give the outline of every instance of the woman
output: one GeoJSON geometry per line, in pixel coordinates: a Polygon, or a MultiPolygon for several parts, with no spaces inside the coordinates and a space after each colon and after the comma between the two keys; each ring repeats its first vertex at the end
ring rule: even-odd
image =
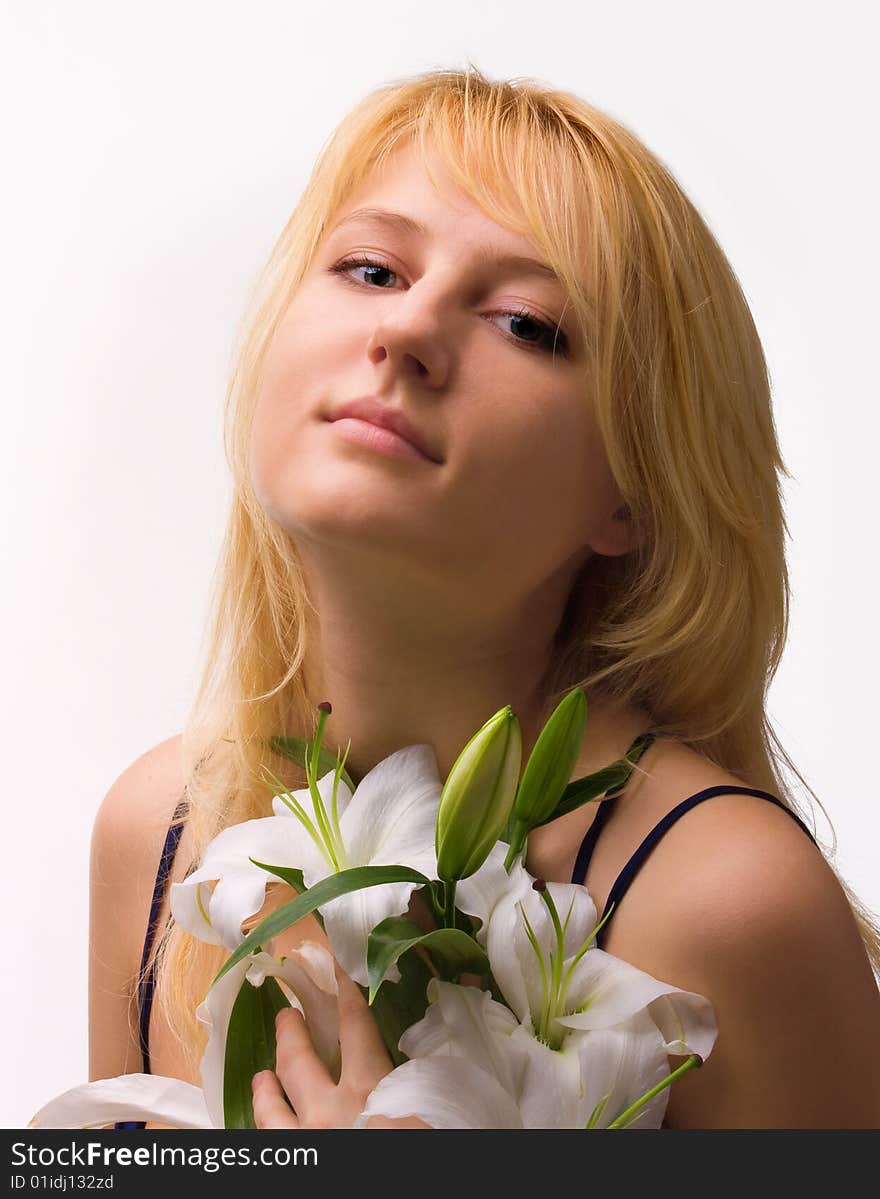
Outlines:
{"type": "MultiPolygon", "coordinates": [[[[432,744],[444,778],[463,744],[488,716],[509,702],[522,724],[524,757],[562,693],[581,684],[590,708],[577,778],[620,758],[643,732],[655,736],[615,804],[588,804],[532,833],[526,866],[544,879],[584,882],[601,912],[626,863],[638,856],[602,947],[649,973],[712,1000],[720,1032],[712,1057],[669,1089],[667,1127],[878,1127],[880,1114],[880,999],[871,966],[880,966],[879,930],[803,829],[768,794],[790,806],[764,701],[785,642],[789,606],[778,452],[762,348],[737,279],[709,230],[663,165],[623,127],[575,97],[530,82],[494,83],[472,70],[431,72],[377,89],[340,124],[274,250],[241,345],[228,396],[228,453],[235,486],[202,685],[184,733],[147,753],[114,783],[98,814],[93,841],[90,1077],[144,1070],[197,1082],[203,1035],[192,1014],[224,956],[168,923],[168,881],[179,882],[222,826],[269,813],[261,762],[298,788],[304,776],[266,747],[277,732],[310,737],[317,701],[332,700],[325,741],[351,749],[346,767],[356,780],[402,745],[432,744]],[[648,849],[644,838],[684,801],[715,787],[698,801],[648,849]],[[155,1003],[133,981],[155,961],[155,1003]]],[[[258,1126],[348,1126],[367,1092],[392,1067],[356,989],[341,979],[349,1017],[340,1087],[328,1079],[296,1017],[279,1030],[278,1073],[254,1084],[258,1126]]],[[[312,921],[290,930],[287,945],[317,934],[312,921]]],[[[286,898],[279,883],[265,909],[286,898]]]]}

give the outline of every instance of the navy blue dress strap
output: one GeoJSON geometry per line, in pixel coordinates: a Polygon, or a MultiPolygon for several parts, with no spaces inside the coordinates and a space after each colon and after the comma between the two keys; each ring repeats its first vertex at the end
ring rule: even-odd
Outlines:
{"type": "MultiPolygon", "coordinates": [[[[585,835],[579,848],[572,875],[572,882],[583,881],[597,840],[613,809],[613,805],[608,801],[618,796],[629,782],[629,776],[622,782],[606,791],[601,799],[590,801],[598,804],[595,817],[585,835]]],[[[626,752],[627,757],[640,747],[645,746],[643,753],[647,751],[656,739],[656,735],[650,732],[646,732],[637,736],[626,752]]]]}
{"type": "MultiPolygon", "coordinates": [[[[142,952],[138,982],[139,1040],[143,1063],[143,1073],[151,1074],[149,1047],[149,1026],[155,981],[156,964],[155,959],[147,966],[158,923],[159,913],[167,882],[174,860],[184,825],[182,820],[188,809],[187,799],[183,798],[177,804],[172,821],[167,831],[155,881],[148,924],[142,952]]],[[[117,1122],[115,1129],[145,1129],[145,1122],[117,1122]]]]}
{"type": "MultiPolygon", "coordinates": [[[[760,789],[722,784],[706,788],[682,801],[662,818],[643,840],[619,874],[609,893],[602,916],[603,921],[608,917],[596,938],[598,948],[604,948],[613,908],[615,912],[641,866],[671,826],[692,808],[710,798],[724,794],[743,794],[765,799],[773,803],[791,816],[815,845],[814,835],[796,813],[775,796],[760,789]]],[[[591,839],[585,856],[579,853],[571,881],[583,883],[590,854],[598,837],[598,832],[590,837],[599,822],[602,809],[606,809],[600,828],[607,822],[613,805],[603,801],[595,819],[584,840],[591,839]]]]}

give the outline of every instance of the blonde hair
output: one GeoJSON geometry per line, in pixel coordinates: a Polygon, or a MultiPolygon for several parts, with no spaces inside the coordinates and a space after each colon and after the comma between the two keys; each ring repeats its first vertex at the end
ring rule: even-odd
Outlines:
{"type": "MultiPolygon", "coordinates": [[[[782,760],[818,802],[768,723],[765,698],[787,639],[790,597],[780,476],[790,477],[779,452],[763,349],[739,281],[718,243],[670,172],[628,129],[579,98],[529,79],[493,82],[470,64],[464,70],[432,70],[378,87],[347,115],[322,149],[302,197],[275,244],[242,327],[226,398],[226,452],[233,478],[233,496],[216,577],[201,680],[183,733],[190,831],[196,860],[223,826],[270,813],[268,790],[258,779],[264,762],[290,786],[304,786],[303,771],[269,747],[277,732],[312,736],[317,696],[307,695],[303,676],[308,598],[295,543],[257,502],[247,469],[249,430],[267,348],[329,222],[354,189],[400,145],[436,151],[456,183],[496,221],[531,238],[562,279],[590,360],[589,390],[611,470],[642,537],[638,548],[622,557],[592,557],[576,580],[557,637],[558,653],[546,682],[547,713],[571,685],[648,710],[655,733],[678,739],[751,786],[772,792],[798,810],[781,771],[782,760]]],[[[194,940],[171,922],[159,943],[157,996],[195,1074],[205,1042],[194,1014],[226,952],[194,940]]],[[[875,969],[880,968],[880,927],[838,874],[875,969]]]]}

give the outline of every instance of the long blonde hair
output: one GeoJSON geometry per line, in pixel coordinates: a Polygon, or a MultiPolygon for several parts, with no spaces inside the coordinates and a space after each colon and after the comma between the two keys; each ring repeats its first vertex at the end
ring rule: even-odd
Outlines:
{"type": "MultiPolygon", "coordinates": [[[[589,394],[614,477],[642,534],[639,548],[621,557],[592,557],[576,581],[557,635],[557,655],[547,685],[547,713],[571,685],[646,709],[658,734],[678,739],[750,785],[773,793],[798,810],[780,763],[820,802],[781,746],[766,716],[766,695],[787,639],[790,596],[780,478],[790,477],[778,448],[765,355],[740,283],[714,236],[666,167],[625,127],[579,98],[529,79],[493,82],[470,64],[464,70],[432,70],[378,87],[348,114],[323,147],[303,195],[273,248],[242,326],[226,398],[225,447],[233,478],[233,495],[217,570],[202,675],[183,735],[191,836],[196,860],[220,828],[270,812],[268,791],[258,777],[264,762],[291,787],[305,785],[302,770],[270,749],[270,738],[282,731],[311,737],[317,701],[333,697],[307,695],[303,677],[308,599],[296,546],[290,535],[270,519],[255,497],[248,470],[249,431],[265,356],[278,324],[334,214],[365,178],[401,144],[437,151],[453,179],[496,221],[531,238],[563,280],[590,359],[589,394]]],[[[226,953],[194,940],[171,922],[158,948],[159,1000],[195,1074],[205,1039],[193,1013],[226,953]]],[[[875,969],[880,968],[880,928],[838,873],[875,969]]]]}

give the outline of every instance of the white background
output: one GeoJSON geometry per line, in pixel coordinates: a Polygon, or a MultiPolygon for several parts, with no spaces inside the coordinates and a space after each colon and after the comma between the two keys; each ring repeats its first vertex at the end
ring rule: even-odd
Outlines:
{"type": "MultiPolygon", "coordinates": [[[[873,676],[877,665],[875,574],[878,252],[873,41],[864,25],[869,6],[780,4],[459,2],[289,3],[7,3],[2,8],[5,185],[2,192],[2,492],[7,613],[2,624],[5,795],[2,884],[4,1086],[0,1090],[0,1125],[20,1128],[45,1100],[88,1077],[86,992],[89,836],[95,809],[112,782],[135,757],[180,729],[191,694],[207,593],[228,500],[220,421],[233,334],[255,275],[300,193],[317,151],[343,114],[372,87],[399,75],[472,61],[491,77],[533,76],[582,95],[631,127],[674,172],[720,240],[746,290],[769,359],[781,450],[796,480],[786,488],[794,601],[790,644],[771,694],[771,715],[784,745],[825,804],[839,835],[839,866],[868,904],[880,908],[873,676]]],[[[818,835],[831,839],[820,811],[818,835]]]]}

